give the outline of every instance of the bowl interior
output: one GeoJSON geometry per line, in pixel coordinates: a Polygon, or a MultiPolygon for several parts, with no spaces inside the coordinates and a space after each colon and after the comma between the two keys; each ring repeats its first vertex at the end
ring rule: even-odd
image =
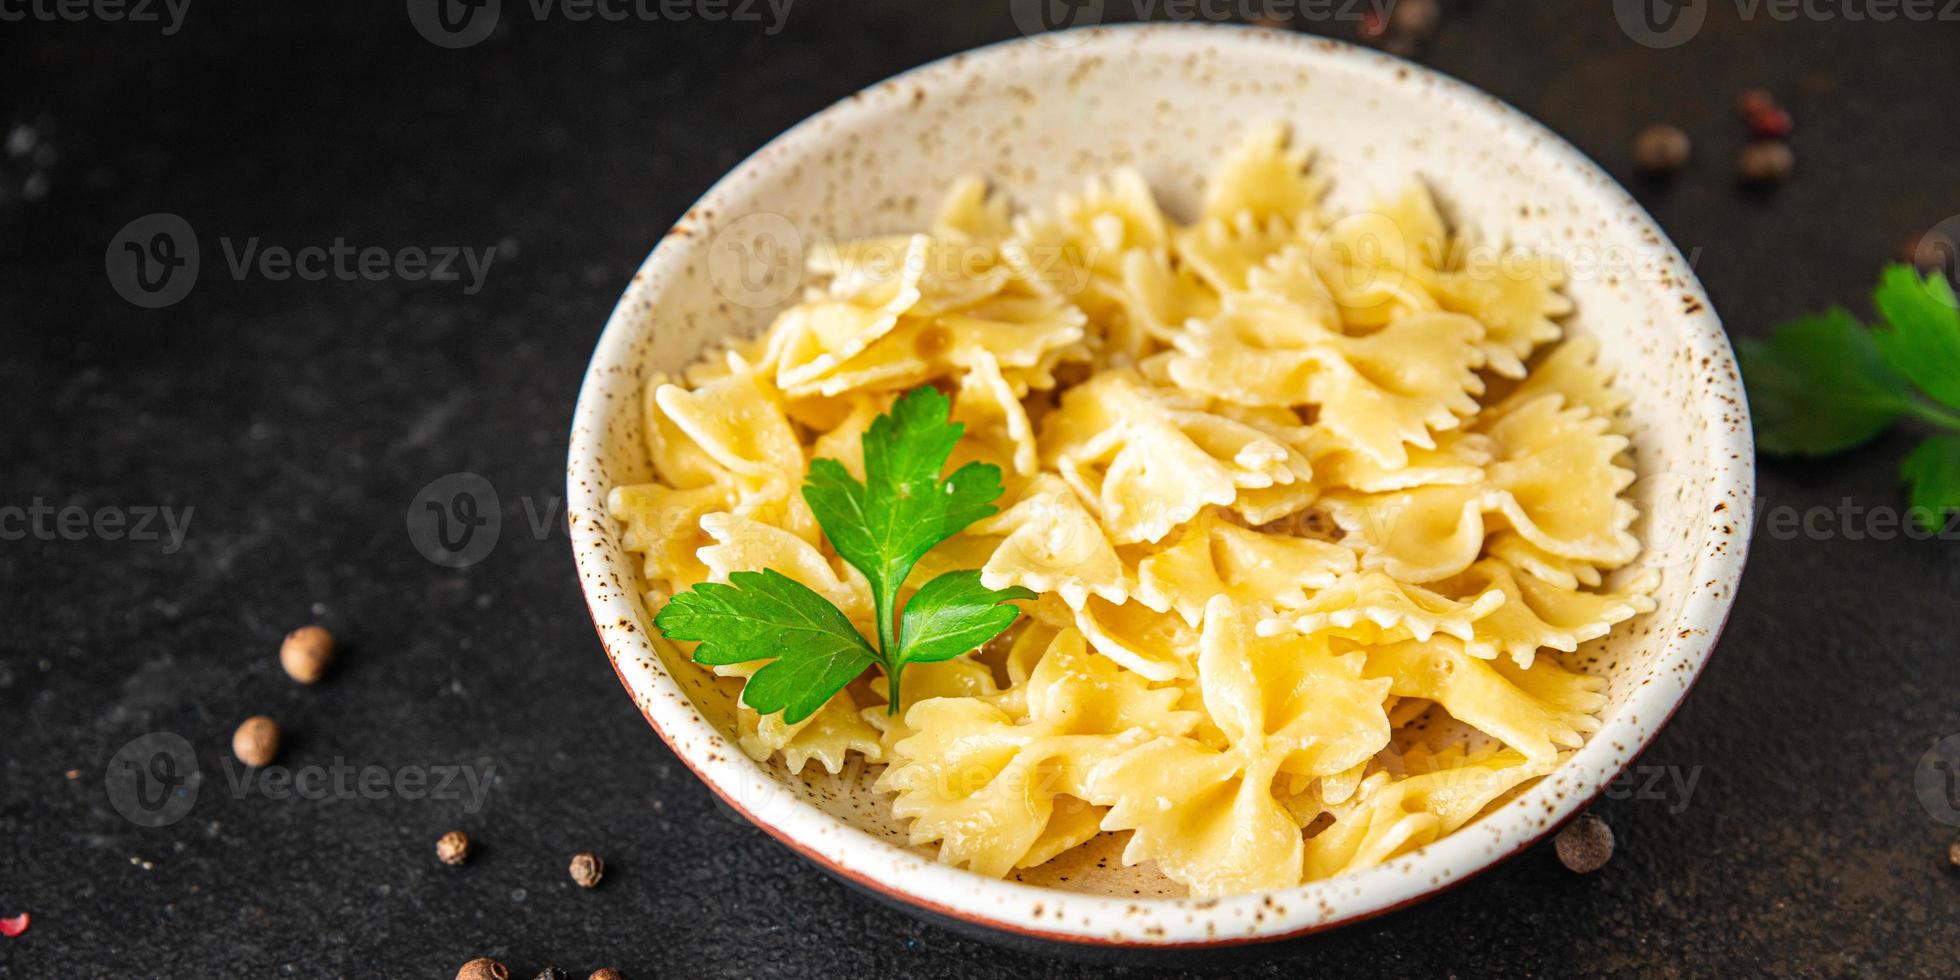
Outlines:
{"type": "MultiPolygon", "coordinates": [[[[854,828],[897,846],[905,842],[861,765],[832,776],[813,763],[802,775],[750,762],[733,743],[732,690],[651,637],[634,559],[623,552],[603,502],[610,487],[648,480],[639,387],[652,372],[676,372],[724,339],[758,333],[796,289],[798,249],[826,236],[854,237],[923,229],[951,179],[977,172],[1026,209],[1122,165],[1138,168],[1173,215],[1189,218],[1214,159],[1254,124],[1279,119],[1314,151],[1335,212],[1360,209],[1423,179],[1453,226],[1476,242],[1512,244],[1559,257],[1570,270],[1568,332],[1595,337],[1627,393],[1644,565],[1662,571],[1657,610],[1586,646],[1568,662],[1610,679],[1604,727],[1559,772],[1457,835],[1373,872],[1304,887],[1299,913],[1231,927],[1250,935],[1369,913],[1481,869],[1558,823],[1630,760],[1679,700],[1704,660],[1725,614],[1746,542],[1751,490],[1746,412],[1726,342],[1691,272],[1625,192],[1555,137],[1489,96],[1382,55],[1272,31],[1164,27],[1108,30],[986,49],[895,78],[812,119],[742,163],[668,234],[623,298],[590,369],[575,426],[570,483],[575,544],[595,620],[629,689],[674,748],[725,797],[834,867],[885,852],[835,840],[854,828]]],[[[1154,870],[1121,868],[1117,839],[1105,838],[1021,876],[1029,885],[1132,901],[1180,894],[1154,870]]],[[[891,887],[958,911],[999,897],[996,883],[898,858],[891,887]]],[[[1203,940],[1174,928],[1158,938],[1203,940]]]]}

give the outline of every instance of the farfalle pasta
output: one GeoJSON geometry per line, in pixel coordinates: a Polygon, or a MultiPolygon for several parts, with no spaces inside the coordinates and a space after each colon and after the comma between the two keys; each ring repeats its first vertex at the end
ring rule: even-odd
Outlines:
{"type": "MultiPolygon", "coordinates": [[[[1327,212],[1326,179],[1281,126],[1261,126],[1225,153],[1189,224],[1165,213],[1140,173],[1121,169],[1042,209],[1016,213],[978,177],[955,180],[926,232],[821,245],[807,258],[809,288],[761,334],[648,384],[644,410],[653,481],[612,491],[625,547],[639,554],[650,609],[695,585],[771,569],[814,591],[869,636],[878,616],[865,578],[838,556],[799,491],[812,460],[823,458],[862,478],[861,438],[903,392],[927,384],[944,392],[963,432],[947,466],[989,463],[1002,475],[997,507],[921,559],[900,596],[951,570],[976,569],[986,589],[1030,589],[1017,624],[983,648],[904,672],[895,713],[876,667],[794,725],[739,704],[737,742],[756,760],[840,772],[853,756],[873,766],[911,845],[980,874],[1011,876],[1103,834],[1123,836],[1122,861],[1150,865],[1197,897],[1276,889],[1374,866],[1451,833],[1546,772],[1599,725],[1606,685],[1562,657],[1652,608],[1658,574],[1638,568],[1624,395],[1589,339],[1563,336],[1562,272],[1540,259],[1473,265],[1422,183],[1355,215],[1327,212]]],[[[735,687],[767,661],[715,667],[735,687]]]]}

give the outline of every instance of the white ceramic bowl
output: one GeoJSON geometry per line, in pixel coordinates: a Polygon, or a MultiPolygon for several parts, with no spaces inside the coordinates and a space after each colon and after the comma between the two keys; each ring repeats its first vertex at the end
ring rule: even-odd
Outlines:
{"type": "Polygon", "coordinates": [[[1432,895],[1520,851],[1576,813],[1640,752],[1679,704],[1715,645],[1744,562],[1753,496],[1753,453],[1742,389],[1726,337],[1686,262],[1624,189],[1555,135],[1493,97],[1425,69],[1375,52],[1277,31],[1193,25],[1101,29],[1002,44],[912,70],[832,106],[774,140],[715,185],[651,253],[612,315],[583,382],[569,450],[569,514],[579,574],[593,620],[622,682],[668,746],[723,799],[769,833],[834,874],[937,919],[1002,938],[1108,947],[1182,948],[1275,940],[1365,918],[1432,895]],[[1094,866],[1112,842],[1003,882],[952,868],[907,848],[863,771],[830,776],[813,764],[803,777],[751,761],[733,742],[730,695],[651,639],[634,557],[624,552],[604,502],[612,486],[647,480],[639,391],[650,372],[679,370],[722,337],[758,332],[790,290],[744,275],[734,243],[922,229],[949,180],[966,171],[982,172],[1024,207],[1123,164],[1138,167],[1174,213],[1189,216],[1211,162],[1251,124],[1280,119],[1316,149],[1336,209],[1356,209],[1420,176],[1434,188],[1447,217],[1483,241],[1507,241],[1556,253],[1573,268],[1571,331],[1596,337],[1628,393],[1647,563],[1663,570],[1657,611],[1582,649],[1580,661],[1611,679],[1603,726],[1552,775],[1454,835],[1379,867],[1277,893],[1189,901],[1152,870],[1094,866]]]}

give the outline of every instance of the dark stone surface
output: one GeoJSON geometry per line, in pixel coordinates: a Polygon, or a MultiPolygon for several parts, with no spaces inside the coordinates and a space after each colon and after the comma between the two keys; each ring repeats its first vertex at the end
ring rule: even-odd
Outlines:
{"type": "MultiPolygon", "coordinates": [[[[585,617],[558,517],[565,435],[580,373],[611,304],[648,247],[711,181],[770,136],[853,89],[920,62],[1014,33],[1007,5],[796,2],[780,34],[753,23],[535,22],[529,3],[507,0],[500,33],[473,49],[441,50],[415,35],[398,1],[192,6],[177,34],[133,23],[0,23],[0,125],[31,127],[48,152],[0,156],[0,505],[195,508],[180,551],[153,540],[0,541],[0,915],[31,911],[32,929],[0,944],[0,976],[447,976],[473,955],[500,956],[519,975],[617,965],[630,976],[1104,976],[957,938],[862,899],[726,814],[650,733],[604,663],[585,617]],[[259,711],[285,725],[287,764],[495,769],[484,804],[404,799],[275,800],[228,785],[229,732],[259,711]],[[233,279],[218,240],[500,249],[479,293],[453,283],[233,279]],[[463,469],[487,476],[506,508],[501,542],[487,560],[459,572],[423,560],[404,530],[406,504],[432,478],[463,469]],[[105,246],[127,221],[155,211],[183,215],[204,245],[202,276],[187,300],[154,312],[123,302],[104,275],[105,246]],[[131,738],[162,730],[190,740],[204,781],[188,817],[148,830],[119,817],[104,788],[112,757],[131,738]],[[274,651],[285,630],[320,618],[348,647],[327,682],[303,689],[280,674],[274,651]],[[454,826],[476,839],[477,857],[460,870],[436,862],[433,841],[454,826]],[[572,886],[565,863],[586,848],[606,858],[606,882],[590,892],[572,886]]],[[[1698,689],[1643,761],[1698,778],[1692,793],[1605,801],[1620,853],[1595,876],[1566,874],[1545,845],[1439,900],[1319,940],[1241,975],[1949,975],[1960,940],[1949,839],[1912,793],[1914,762],[1959,723],[1960,544],[1852,538],[1835,519],[1816,536],[1759,537],[1728,633],[1698,689]]],[[[1830,301],[1861,307],[1877,266],[1907,238],[1960,211],[1959,23],[1779,22],[1763,7],[1713,3],[1701,37],[1669,51],[1631,44],[1605,4],[1453,4],[1427,61],[1522,106],[1624,177],[1637,128],[1667,118],[1694,135],[1697,157],[1670,188],[1637,188],[1703,275],[1735,335],[1830,301]],[[1798,178],[1775,194],[1746,197],[1731,186],[1736,91],[1770,86],[1797,114],[1798,178]]],[[[1762,468],[1767,507],[1897,506],[1901,434],[1839,459],[1762,468]]]]}

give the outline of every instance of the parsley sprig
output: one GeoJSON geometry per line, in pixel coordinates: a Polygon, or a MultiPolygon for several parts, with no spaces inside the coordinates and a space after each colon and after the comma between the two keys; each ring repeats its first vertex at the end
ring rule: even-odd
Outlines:
{"type": "Polygon", "coordinates": [[[700,642],[693,655],[700,664],[723,665],[768,660],[746,683],[741,700],[763,715],[781,711],[786,724],[802,721],[873,664],[882,667],[888,683],[888,712],[899,712],[901,674],[906,664],[944,661],[979,647],[1012,625],[1020,611],[1006,602],[1037,597],[1026,588],[987,589],[978,570],[947,571],[922,585],[898,612],[899,589],[920,559],[936,546],[997,509],[991,504],[1003,491],[998,467],[971,461],[941,481],[940,476],[965,427],[949,421],[950,401],[934,388],[922,387],[905,394],[862,435],[864,481],[856,480],[838,459],[814,459],[803,487],[804,497],[836,552],[868,580],[877,614],[875,647],[834,604],[803,584],[775,570],[731,573],[727,584],[703,583],[674,597],[655,617],[655,624],[668,639],[700,642]]]}
{"type": "Polygon", "coordinates": [[[1834,454],[1861,446],[1903,419],[1911,418],[1935,429],[1901,462],[1900,475],[1909,485],[1914,518],[1926,529],[1939,527],[1947,510],[1960,508],[1960,305],[1945,277],[1936,272],[1924,278],[1907,265],[1891,265],[1883,271],[1872,301],[1882,323],[1869,329],[1852,314],[1838,307],[1782,325],[1766,340],[1745,340],[1737,345],[1760,448],[1772,454],[1815,456],[1834,454]]]}

